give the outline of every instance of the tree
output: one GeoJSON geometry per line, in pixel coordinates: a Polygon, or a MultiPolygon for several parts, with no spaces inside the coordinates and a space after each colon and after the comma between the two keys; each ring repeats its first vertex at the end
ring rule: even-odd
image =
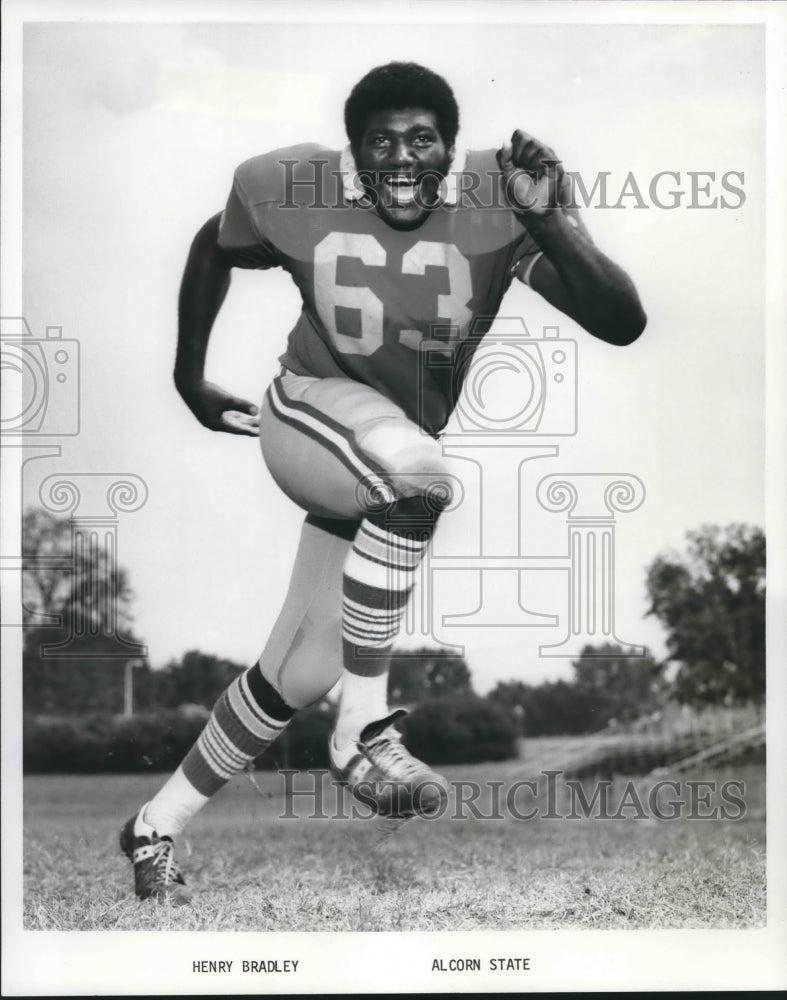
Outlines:
{"type": "Polygon", "coordinates": [[[132,621],[131,606],[133,595],[126,570],[116,565],[112,554],[101,545],[75,546],[70,519],[56,517],[42,509],[30,508],[23,514],[22,549],[22,573],[23,619],[26,641],[35,638],[39,628],[55,627],[69,630],[78,620],[88,632],[109,634],[129,632],[132,621]]]}
{"type": "Polygon", "coordinates": [[[470,671],[463,657],[448,650],[422,648],[414,651],[399,650],[393,653],[389,676],[389,700],[393,703],[403,705],[413,704],[429,698],[451,695],[468,695],[473,693],[470,671]]]}
{"type": "Polygon", "coordinates": [[[518,722],[520,733],[529,736],[554,735],[575,735],[603,730],[613,719],[628,722],[651,712],[662,704],[666,685],[663,676],[663,667],[649,657],[638,658],[626,657],[620,645],[604,644],[597,647],[590,645],[584,647],[578,660],[573,661],[574,677],[571,682],[560,680],[533,686],[518,681],[500,682],[487,697],[506,709],[518,722]]]}
{"type": "Polygon", "coordinates": [[[152,674],[155,702],[158,707],[176,707],[183,704],[198,704],[210,710],[230,683],[246,669],[244,665],[197,650],[192,650],[185,653],[179,661],[170,661],[163,670],[156,671],[152,674]]]}
{"type": "Polygon", "coordinates": [[[132,595],[127,572],[114,562],[114,552],[72,530],[72,522],[39,509],[28,509],[23,515],[22,536],[23,648],[23,698],[26,711],[54,714],[79,713],[89,711],[119,712],[123,706],[123,678],[126,659],[139,658],[140,645],[132,633],[132,595]]]}
{"type": "Polygon", "coordinates": [[[680,663],[673,691],[678,701],[698,707],[713,704],[732,704],[764,700],[765,689],[765,535],[759,528],[734,523],[724,528],[709,525],[688,533],[686,555],[671,552],[658,556],[647,570],[647,589],[651,604],[648,612],[660,620],[667,630],[667,645],[671,659],[680,663]]]}
{"type": "Polygon", "coordinates": [[[26,643],[35,625],[56,624],[58,610],[66,601],[70,587],[69,574],[71,563],[71,532],[68,520],[57,518],[40,509],[27,509],[23,516],[22,543],[23,570],[22,575],[22,588],[24,639],[26,643]]]}
{"type": "Polygon", "coordinates": [[[575,735],[590,732],[603,727],[594,713],[586,691],[578,689],[576,684],[559,680],[552,682],[546,681],[536,686],[517,681],[501,682],[487,695],[489,699],[503,708],[516,723],[520,735],[532,736],[555,735],[575,735]]]}
{"type": "Polygon", "coordinates": [[[579,660],[571,662],[575,673],[574,685],[592,719],[592,729],[605,728],[613,718],[619,722],[629,722],[662,707],[665,692],[664,665],[658,664],[649,656],[639,658],[627,656],[619,645],[606,643],[598,647],[587,645],[582,649],[579,660]]]}

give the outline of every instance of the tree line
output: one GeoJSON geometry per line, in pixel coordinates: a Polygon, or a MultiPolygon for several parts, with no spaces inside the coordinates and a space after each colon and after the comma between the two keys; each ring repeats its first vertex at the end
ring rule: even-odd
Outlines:
{"type": "MultiPolygon", "coordinates": [[[[493,757],[519,735],[577,734],[602,730],[613,720],[627,722],[656,710],[668,696],[693,707],[763,701],[765,693],[765,538],[759,528],[736,524],[723,528],[707,526],[688,534],[684,553],[660,553],[645,571],[649,610],[666,628],[668,655],[664,662],[626,656],[620,647],[610,644],[585,647],[573,664],[570,679],[530,684],[517,678],[499,684],[482,699],[475,692],[465,659],[443,649],[395,653],[390,676],[390,703],[409,706],[412,750],[426,738],[440,743],[445,754],[457,756],[469,738],[493,757]],[[676,665],[672,681],[666,681],[668,663],[676,665]],[[502,736],[497,745],[489,734],[496,729],[502,736]]],[[[119,714],[122,710],[127,656],[122,655],[123,645],[136,642],[132,612],[133,594],[126,570],[113,564],[107,552],[75,553],[69,521],[35,509],[24,514],[23,551],[24,639],[23,692],[25,713],[30,716],[75,717],[90,713],[119,714]],[[113,595],[113,607],[95,598],[101,593],[113,595]],[[75,637],[73,621],[88,622],[75,637]],[[96,573],[103,577],[103,587],[94,586],[96,573]],[[106,614],[113,615],[112,623],[100,621],[106,614]],[[91,575],[93,586],[83,585],[91,575]]],[[[172,710],[187,704],[209,710],[226,686],[246,665],[194,649],[156,670],[142,657],[133,674],[134,708],[138,713],[172,710]]],[[[329,705],[314,709],[321,724],[332,712],[329,705]]]]}

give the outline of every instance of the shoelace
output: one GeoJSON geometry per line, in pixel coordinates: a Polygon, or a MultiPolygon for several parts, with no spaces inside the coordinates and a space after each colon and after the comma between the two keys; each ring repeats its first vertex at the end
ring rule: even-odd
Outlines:
{"type": "Polygon", "coordinates": [[[366,748],[369,759],[382,770],[395,778],[407,778],[416,776],[421,770],[421,763],[411,756],[401,743],[398,734],[394,736],[381,736],[367,744],[366,748]]]}
{"type": "Polygon", "coordinates": [[[158,875],[165,885],[181,882],[182,876],[174,856],[174,845],[171,840],[162,838],[153,847],[152,861],[158,875]]]}

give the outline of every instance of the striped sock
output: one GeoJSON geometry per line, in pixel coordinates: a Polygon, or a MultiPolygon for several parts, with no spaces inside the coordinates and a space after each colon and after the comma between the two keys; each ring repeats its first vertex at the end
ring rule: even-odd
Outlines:
{"type": "Polygon", "coordinates": [[[216,704],[206,726],[183,762],[183,771],[194,787],[204,795],[212,795],[234,775],[239,773],[279,736],[295,712],[261,674],[259,667],[254,666],[232,682],[216,704]]]}
{"type": "Polygon", "coordinates": [[[280,735],[294,713],[255,665],[233,681],[218,700],[204,729],[177,771],[145,809],[145,818],[161,833],[164,829],[172,835],[180,831],[188,820],[234,775],[240,772],[280,735]]]}
{"type": "Polygon", "coordinates": [[[384,717],[387,713],[387,677],[393,640],[397,635],[417,571],[432,533],[420,524],[418,530],[394,530],[366,518],[361,524],[344,567],[343,588],[343,634],[344,666],[341,699],[336,729],[336,743],[340,747],[354,739],[367,722],[384,717]]]}

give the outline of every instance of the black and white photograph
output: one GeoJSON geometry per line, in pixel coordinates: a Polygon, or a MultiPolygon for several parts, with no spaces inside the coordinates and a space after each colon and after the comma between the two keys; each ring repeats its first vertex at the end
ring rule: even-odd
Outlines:
{"type": "Polygon", "coordinates": [[[774,989],[787,987],[784,759],[785,555],[785,8],[765,3],[223,3],[60,2],[6,4],[3,46],[2,465],[3,995],[309,994],[774,989]]]}

